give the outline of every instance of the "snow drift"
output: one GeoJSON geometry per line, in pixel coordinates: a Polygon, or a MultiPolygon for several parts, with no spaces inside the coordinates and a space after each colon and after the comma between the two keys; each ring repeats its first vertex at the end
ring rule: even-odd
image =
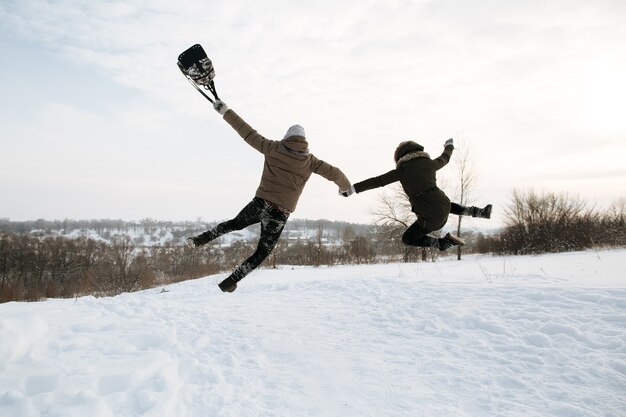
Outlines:
{"type": "Polygon", "coordinates": [[[259,270],[243,281],[235,294],[222,294],[216,285],[226,274],[111,298],[84,298],[0,305],[0,416],[40,417],[183,416],[548,416],[623,416],[626,403],[626,250],[523,257],[467,257],[461,262],[450,260],[430,263],[259,270]]]}

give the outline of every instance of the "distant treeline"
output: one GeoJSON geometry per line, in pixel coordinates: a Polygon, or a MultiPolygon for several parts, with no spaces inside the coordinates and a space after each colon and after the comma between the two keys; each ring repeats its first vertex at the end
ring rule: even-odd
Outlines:
{"type": "MultiPolygon", "coordinates": [[[[19,300],[38,300],[50,297],[72,297],[91,294],[101,296],[118,294],[232,270],[255,251],[256,241],[236,241],[228,246],[213,242],[201,248],[168,244],[151,247],[137,246],[128,236],[118,235],[109,242],[82,237],[74,238],[59,236],[37,236],[4,232],[0,232],[0,302],[19,300]]],[[[296,265],[331,265],[357,263],[370,263],[382,258],[376,255],[377,251],[375,240],[364,236],[351,235],[350,239],[341,244],[328,245],[320,239],[281,240],[272,254],[265,262],[264,267],[274,267],[279,264],[296,265]]]]}
{"type": "MultiPolygon", "coordinates": [[[[168,242],[150,247],[138,245],[129,236],[117,234],[109,241],[84,237],[72,238],[64,236],[0,232],[0,302],[23,300],[39,300],[51,297],[72,297],[84,295],[106,296],[143,289],[232,270],[255,251],[257,240],[235,240],[230,245],[214,241],[200,248],[193,248],[188,245],[168,242]]],[[[324,237],[328,235],[323,220],[309,223],[317,228],[303,230],[297,237],[281,239],[262,267],[274,268],[279,265],[309,265],[313,266],[401,261],[416,261],[420,259],[434,259],[439,255],[439,251],[406,247],[401,242],[400,237],[392,238],[381,234],[382,229],[372,225],[362,229],[350,224],[340,231],[337,239],[331,240],[324,237]]]]}
{"type": "MultiPolygon", "coordinates": [[[[64,236],[79,232],[92,232],[99,237],[108,241],[118,235],[133,235],[137,244],[144,241],[160,242],[174,244],[183,244],[186,238],[209,229],[218,223],[217,221],[208,222],[200,220],[194,221],[166,221],[154,220],[149,218],[137,221],[102,219],[78,220],[67,219],[61,220],[48,220],[42,219],[27,221],[14,221],[4,218],[0,218],[0,232],[7,232],[19,234],[29,234],[37,236],[64,236]],[[157,237],[167,235],[166,239],[159,239],[157,237]]],[[[338,240],[347,228],[358,234],[365,234],[371,229],[373,225],[325,220],[290,219],[283,232],[283,237],[290,239],[307,238],[311,233],[315,234],[321,223],[323,227],[325,240],[338,240]]],[[[258,233],[260,229],[258,225],[250,227],[250,231],[258,233]]]]}
{"type": "Polygon", "coordinates": [[[600,211],[589,207],[584,200],[563,194],[548,193],[540,194],[533,191],[523,192],[515,190],[512,195],[511,202],[505,210],[506,218],[506,227],[500,232],[491,236],[480,237],[476,243],[479,253],[493,253],[499,255],[535,254],[582,250],[597,247],[626,247],[626,199],[620,198],[606,210],[600,211]]]}
{"type": "MultiPolygon", "coordinates": [[[[0,219],[0,302],[19,300],[38,300],[50,297],[73,297],[83,295],[113,295],[232,270],[255,250],[256,239],[236,240],[229,244],[216,240],[201,248],[194,248],[184,244],[184,238],[210,228],[214,223],[196,222],[160,222],[147,219],[136,223],[118,220],[52,221],[13,222],[0,219]],[[132,231],[136,233],[160,234],[166,229],[171,239],[149,246],[123,233],[132,231]],[[67,237],[73,230],[94,230],[98,239],[86,237],[67,237]]],[[[463,230],[463,253],[488,253],[496,255],[511,255],[582,250],[595,247],[626,247],[626,200],[620,199],[606,211],[598,211],[587,207],[584,201],[564,195],[515,192],[508,207],[504,208],[506,216],[506,227],[488,235],[463,230]]],[[[290,220],[282,238],[263,266],[272,267],[279,265],[328,265],[436,260],[441,254],[438,250],[408,247],[401,243],[401,236],[406,227],[404,222],[384,220],[370,226],[322,220],[290,220]]]]}

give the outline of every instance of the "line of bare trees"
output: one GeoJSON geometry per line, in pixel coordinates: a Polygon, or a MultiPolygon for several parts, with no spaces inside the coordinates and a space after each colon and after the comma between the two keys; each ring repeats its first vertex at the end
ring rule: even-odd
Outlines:
{"type": "Polygon", "coordinates": [[[128,236],[115,236],[111,243],[86,238],[42,237],[11,233],[0,233],[0,302],[19,300],[38,300],[51,297],[72,297],[82,295],[112,295],[151,287],[163,283],[167,283],[206,275],[217,272],[211,251],[192,252],[190,248],[176,247],[138,248],[128,236]]]}
{"type": "MultiPolygon", "coordinates": [[[[2,232],[0,236],[0,302],[24,300],[34,301],[52,297],[65,298],[86,295],[106,296],[143,289],[232,270],[255,251],[256,242],[236,241],[230,245],[224,245],[214,242],[199,249],[184,245],[172,244],[151,247],[137,246],[130,237],[123,235],[114,236],[111,242],[86,238],[71,238],[59,236],[39,236],[2,232]]],[[[323,223],[319,223],[318,238],[311,240],[281,241],[271,257],[265,261],[264,267],[275,267],[279,265],[332,265],[354,263],[371,263],[376,259],[375,248],[371,238],[361,235],[350,236],[343,244],[325,245],[322,241],[323,223]]]]}
{"type": "MultiPolygon", "coordinates": [[[[82,295],[112,295],[232,270],[255,250],[256,241],[237,241],[230,245],[214,242],[200,249],[177,244],[150,247],[138,246],[130,237],[123,235],[114,236],[110,242],[85,238],[71,238],[56,236],[35,236],[28,234],[0,232],[0,302],[19,300],[37,300],[50,297],[72,297],[82,295]]],[[[514,190],[509,206],[504,208],[506,216],[505,227],[497,233],[486,235],[464,231],[465,253],[532,254],[578,250],[601,246],[608,247],[626,246],[626,199],[617,200],[608,210],[599,211],[589,207],[583,200],[563,194],[527,192],[514,190]]],[[[344,229],[340,240],[330,243],[324,240],[324,221],[318,221],[316,235],[310,239],[282,239],[263,266],[292,265],[326,265],[435,260],[440,254],[438,250],[408,247],[402,244],[401,235],[415,219],[404,193],[398,188],[382,196],[374,227],[367,231],[357,233],[350,225],[344,229]]]]}
{"type": "Polygon", "coordinates": [[[581,250],[596,247],[620,247],[626,245],[626,198],[618,199],[608,210],[598,211],[588,206],[586,202],[577,197],[572,197],[567,194],[545,193],[538,193],[532,190],[525,192],[514,189],[510,204],[506,209],[506,227],[498,234],[487,237],[481,237],[477,250],[481,252],[491,252],[497,254],[534,254],[581,250]]]}

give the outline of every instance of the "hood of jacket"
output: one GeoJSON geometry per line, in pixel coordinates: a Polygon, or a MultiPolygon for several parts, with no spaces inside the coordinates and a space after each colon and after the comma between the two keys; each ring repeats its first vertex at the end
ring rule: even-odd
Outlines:
{"type": "Polygon", "coordinates": [[[411,160],[418,158],[426,158],[430,159],[430,155],[428,153],[421,151],[413,151],[415,152],[410,152],[406,154],[397,161],[396,165],[397,167],[411,160]]]}
{"type": "Polygon", "coordinates": [[[306,157],[309,154],[308,143],[305,137],[301,136],[289,136],[281,141],[281,144],[285,149],[288,153],[298,156],[306,157]]]}

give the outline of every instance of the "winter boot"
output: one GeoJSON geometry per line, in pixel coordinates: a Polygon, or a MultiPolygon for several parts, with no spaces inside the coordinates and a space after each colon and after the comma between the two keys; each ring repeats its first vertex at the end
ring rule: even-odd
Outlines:
{"type": "Polygon", "coordinates": [[[467,207],[463,207],[463,208],[460,214],[463,215],[467,215],[472,217],[483,218],[489,219],[491,215],[492,205],[490,204],[482,208],[473,206],[467,207]]]}
{"type": "Polygon", "coordinates": [[[452,247],[457,246],[461,246],[466,245],[464,241],[458,237],[454,236],[449,233],[447,233],[444,238],[437,238],[438,242],[439,248],[440,251],[444,251],[452,247]]]}
{"type": "Polygon", "coordinates": [[[457,203],[451,203],[450,213],[461,216],[468,216],[489,219],[491,216],[492,206],[490,203],[483,208],[472,206],[464,206],[457,203]]]}
{"type": "Polygon", "coordinates": [[[483,208],[476,208],[476,214],[474,217],[484,218],[489,220],[491,216],[492,206],[490,203],[483,208]]]}
{"type": "Polygon", "coordinates": [[[237,287],[237,281],[233,278],[230,276],[225,279],[219,284],[218,285],[220,289],[224,292],[228,292],[231,293],[235,291],[237,287]]]}
{"type": "Polygon", "coordinates": [[[187,238],[188,241],[193,243],[194,246],[197,247],[204,245],[211,241],[212,239],[208,233],[209,232],[205,232],[201,234],[196,236],[187,238]]]}

